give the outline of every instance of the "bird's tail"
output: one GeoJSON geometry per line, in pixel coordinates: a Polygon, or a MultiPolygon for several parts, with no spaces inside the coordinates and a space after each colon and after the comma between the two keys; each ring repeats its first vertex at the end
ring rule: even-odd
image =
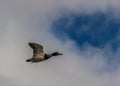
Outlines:
{"type": "Polygon", "coordinates": [[[32,59],[27,59],[26,62],[30,62],[31,60],[32,59]]]}

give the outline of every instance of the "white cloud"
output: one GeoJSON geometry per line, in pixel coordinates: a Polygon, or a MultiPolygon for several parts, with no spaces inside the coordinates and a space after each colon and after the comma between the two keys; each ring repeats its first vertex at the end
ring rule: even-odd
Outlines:
{"type": "Polygon", "coordinates": [[[100,9],[105,10],[110,3],[115,8],[120,5],[116,2],[120,2],[116,0],[110,2],[107,0],[89,0],[91,1],[83,0],[70,0],[72,1],[64,0],[59,1],[53,0],[19,0],[0,0],[0,53],[1,51],[0,58],[1,56],[0,65],[0,82],[4,82],[0,84],[0,85],[5,86],[11,86],[15,85],[20,86],[40,86],[38,85],[47,86],[81,86],[79,85],[86,86],[111,86],[118,86],[119,84],[119,69],[116,74],[116,72],[110,73],[106,72],[100,75],[95,70],[100,69],[107,65],[106,64],[103,58],[105,57],[104,52],[103,50],[88,48],[88,52],[86,51],[80,51],[83,53],[78,53],[77,48],[77,47],[73,41],[68,39],[67,41],[63,43],[58,39],[53,36],[50,32],[50,24],[63,13],[59,14],[60,9],[63,9],[71,11],[77,13],[86,10],[91,12],[92,11],[100,9]],[[30,64],[25,62],[26,59],[31,57],[32,55],[32,49],[26,44],[30,41],[37,42],[43,44],[45,47],[45,51],[50,52],[58,50],[64,53],[64,55],[60,57],[52,58],[44,62],[39,63],[35,64],[30,64]],[[91,59],[83,59],[89,57],[90,55],[91,59]],[[93,52],[93,51],[97,51],[98,52],[93,52]],[[101,58],[96,58],[99,57],[101,58]],[[116,79],[115,81],[113,80],[116,79]]]}

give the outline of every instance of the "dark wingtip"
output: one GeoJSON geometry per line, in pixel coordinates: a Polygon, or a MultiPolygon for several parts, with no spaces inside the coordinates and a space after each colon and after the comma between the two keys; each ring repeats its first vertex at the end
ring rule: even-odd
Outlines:
{"type": "Polygon", "coordinates": [[[29,42],[28,45],[31,45],[32,43],[33,42],[29,42]]]}
{"type": "Polygon", "coordinates": [[[28,45],[32,48],[34,48],[34,46],[32,42],[29,42],[28,45]]]}

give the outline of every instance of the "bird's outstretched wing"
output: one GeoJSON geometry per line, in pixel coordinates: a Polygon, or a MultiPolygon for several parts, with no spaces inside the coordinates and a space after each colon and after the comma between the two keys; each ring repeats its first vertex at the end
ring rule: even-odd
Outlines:
{"type": "Polygon", "coordinates": [[[39,44],[35,43],[28,43],[31,48],[33,49],[33,53],[36,54],[44,53],[43,48],[43,46],[39,44]]]}

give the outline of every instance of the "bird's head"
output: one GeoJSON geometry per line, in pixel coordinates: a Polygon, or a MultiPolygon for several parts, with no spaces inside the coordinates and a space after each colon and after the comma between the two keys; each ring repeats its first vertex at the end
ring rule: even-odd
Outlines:
{"type": "Polygon", "coordinates": [[[52,56],[54,56],[63,55],[63,54],[58,52],[54,52],[53,54],[52,52],[52,56]]]}

